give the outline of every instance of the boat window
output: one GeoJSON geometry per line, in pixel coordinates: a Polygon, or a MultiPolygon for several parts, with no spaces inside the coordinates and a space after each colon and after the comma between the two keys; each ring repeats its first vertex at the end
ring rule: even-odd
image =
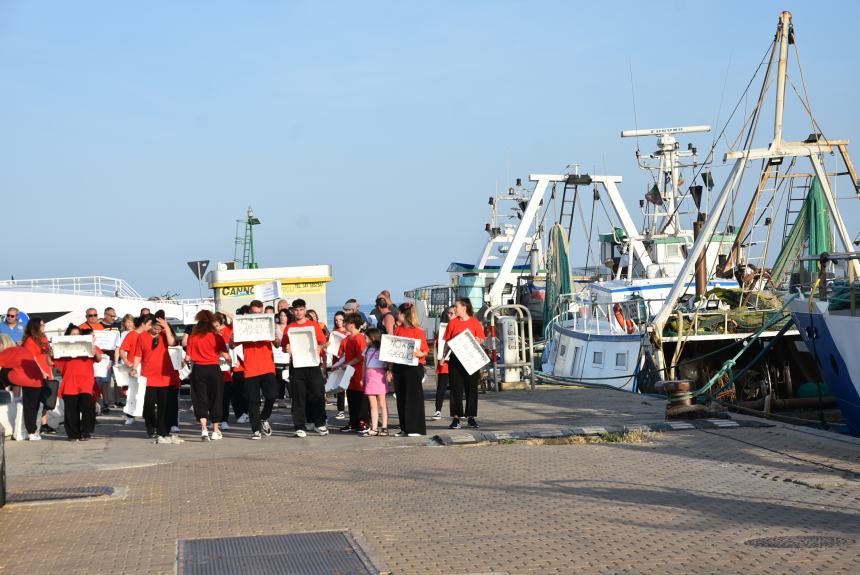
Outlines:
{"type": "Polygon", "coordinates": [[[616,353],[615,358],[615,367],[620,368],[625,368],[626,370],[627,364],[627,351],[622,353],[616,353]]]}
{"type": "Polygon", "coordinates": [[[591,362],[595,365],[603,365],[603,352],[601,351],[597,351],[593,352],[593,362],[591,362]]]}
{"type": "Polygon", "coordinates": [[[559,349],[559,354],[560,356],[564,356],[566,354],[567,346],[562,344],[559,349]]]}

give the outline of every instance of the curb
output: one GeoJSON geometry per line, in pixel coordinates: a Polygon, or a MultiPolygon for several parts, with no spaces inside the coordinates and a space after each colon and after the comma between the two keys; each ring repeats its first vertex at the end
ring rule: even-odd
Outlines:
{"type": "Polygon", "coordinates": [[[472,431],[462,430],[458,432],[434,435],[429,441],[429,445],[441,445],[446,446],[485,443],[498,443],[504,440],[553,439],[577,436],[595,436],[611,433],[644,432],[665,432],[704,429],[718,429],[748,427],[759,428],[774,426],[769,423],[758,421],[739,421],[728,419],[697,419],[699,420],[646,423],[638,424],[549,428],[505,431],[472,431]]]}

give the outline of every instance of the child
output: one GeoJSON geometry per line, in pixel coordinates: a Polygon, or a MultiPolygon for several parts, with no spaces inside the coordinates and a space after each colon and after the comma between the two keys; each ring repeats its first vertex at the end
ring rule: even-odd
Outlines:
{"type": "Polygon", "coordinates": [[[369,328],[364,335],[367,346],[364,354],[365,358],[364,383],[364,393],[369,400],[370,407],[371,427],[365,436],[388,436],[388,415],[386,399],[387,385],[385,381],[386,373],[385,363],[379,360],[379,351],[381,343],[381,330],[374,328],[369,328]],[[382,417],[382,427],[379,431],[377,427],[380,409],[382,417]]]}
{"type": "Polygon", "coordinates": [[[345,433],[352,432],[365,433],[366,429],[365,423],[368,417],[369,405],[363,387],[363,368],[365,345],[365,339],[359,330],[362,320],[357,314],[348,314],[345,319],[345,327],[349,335],[344,344],[344,358],[332,369],[343,369],[349,366],[353,366],[355,370],[350,379],[346,393],[349,410],[349,424],[340,430],[345,433]]]}

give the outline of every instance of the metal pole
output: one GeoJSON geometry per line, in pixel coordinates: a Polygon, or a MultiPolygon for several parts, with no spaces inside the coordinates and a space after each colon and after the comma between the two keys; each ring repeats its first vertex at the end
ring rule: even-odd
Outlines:
{"type": "Polygon", "coordinates": [[[780,52],[778,65],[777,84],[777,90],[775,108],[774,143],[778,151],[782,145],[782,128],[785,90],[788,48],[789,30],[791,19],[791,13],[787,11],[783,11],[780,18],[780,23],[778,29],[778,34],[780,37],[780,52]]]}

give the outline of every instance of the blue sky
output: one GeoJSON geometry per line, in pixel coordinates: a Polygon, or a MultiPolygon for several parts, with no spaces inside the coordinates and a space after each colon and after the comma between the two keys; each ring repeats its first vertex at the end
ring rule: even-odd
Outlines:
{"type": "MultiPolygon", "coordinates": [[[[630,82],[632,66],[639,128],[715,123],[722,103],[723,121],[767,48],[781,9],[792,10],[807,83],[817,118],[830,137],[856,139],[860,122],[855,104],[858,5],[848,2],[546,2],[542,1],[334,2],[193,1],[93,2],[0,1],[0,180],[5,214],[0,276],[21,278],[95,274],[122,277],[148,296],[169,291],[195,298],[198,286],[185,261],[232,259],[235,224],[250,204],[263,222],[255,238],[261,266],[331,263],[330,306],[352,295],[366,301],[384,287],[397,294],[410,287],[446,282],[449,261],[474,261],[483,241],[487,196],[530,173],[555,172],[572,163],[625,176],[622,191],[632,206],[647,184],[634,162],[635,142],[618,138],[621,129],[635,127],[630,82]]],[[[788,138],[803,138],[811,131],[796,107],[787,109],[788,138]]]]}

